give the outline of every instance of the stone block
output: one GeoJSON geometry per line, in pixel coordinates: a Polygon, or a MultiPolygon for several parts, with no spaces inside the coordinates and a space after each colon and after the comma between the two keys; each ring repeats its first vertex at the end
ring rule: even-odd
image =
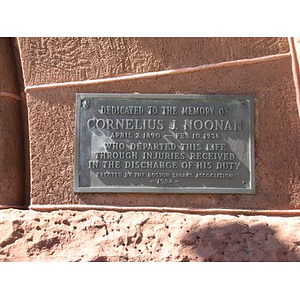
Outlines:
{"type": "Polygon", "coordinates": [[[253,58],[289,52],[289,48],[287,38],[228,38],[224,37],[216,38],[131,38],[124,37],[120,38],[87,38],[65,38],[35,37],[33,38],[19,38],[20,49],[23,65],[24,78],[26,86],[62,82],[67,82],[114,77],[126,74],[135,74],[203,65],[235,60],[253,58]]]}
{"type": "Polygon", "coordinates": [[[11,40],[10,38],[0,38],[0,92],[5,92],[19,94],[18,76],[17,75],[14,56],[12,49],[11,40]]]}
{"type": "Polygon", "coordinates": [[[82,212],[78,211],[63,211],[43,212],[14,210],[10,209],[0,211],[0,262],[6,262],[56,262],[162,262],[267,262],[300,261],[299,225],[300,221],[299,217],[284,218],[280,217],[252,216],[210,215],[205,216],[179,213],[126,212],[100,211],[91,210],[82,212]]]}
{"type": "Polygon", "coordinates": [[[9,206],[22,206],[24,199],[24,165],[22,123],[22,116],[20,100],[17,100],[6,97],[0,97],[0,172],[0,178],[1,182],[0,187],[0,205],[9,206]]]}
{"type": "Polygon", "coordinates": [[[285,55],[275,59],[258,61],[251,63],[238,63],[225,67],[217,67],[174,74],[164,74],[146,78],[142,77],[131,77],[114,81],[56,86],[45,88],[31,88],[27,90],[29,117],[29,127],[31,150],[31,171],[32,179],[31,196],[32,206],[39,205],[98,205],[118,207],[149,207],[177,209],[198,209],[207,210],[211,209],[278,210],[298,209],[300,205],[299,166],[300,127],[296,102],[296,97],[290,57],[285,55]],[[74,166],[75,112],[75,93],[137,93],[195,94],[246,94],[253,95],[255,99],[255,135],[256,179],[257,183],[255,195],[177,194],[78,194],[73,192],[74,166]]]}
{"type": "Polygon", "coordinates": [[[14,57],[10,38],[0,38],[0,183],[0,207],[21,207],[24,202],[24,155],[23,132],[23,121],[22,110],[23,106],[19,91],[18,78],[16,70],[14,57]]]}

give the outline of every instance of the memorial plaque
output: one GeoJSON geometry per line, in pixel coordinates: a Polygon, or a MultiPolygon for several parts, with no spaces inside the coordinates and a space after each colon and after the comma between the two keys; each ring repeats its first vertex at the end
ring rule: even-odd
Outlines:
{"type": "Polygon", "coordinates": [[[230,193],[247,194],[255,192],[255,183],[253,109],[253,97],[248,95],[243,96],[223,95],[175,95],[153,94],[82,94],[77,94],[76,105],[75,181],[75,192],[87,193],[92,192],[115,192],[122,193],[126,192],[151,193],[230,193]]]}

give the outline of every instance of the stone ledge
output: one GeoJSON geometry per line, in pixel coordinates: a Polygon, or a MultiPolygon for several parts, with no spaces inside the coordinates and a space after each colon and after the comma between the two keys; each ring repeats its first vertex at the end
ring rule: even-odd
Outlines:
{"type": "Polygon", "coordinates": [[[133,212],[98,211],[94,210],[84,211],[69,211],[39,212],[28,210],[7,209],[0,211],[0,261],[69,261],[78,262],[82,261],[109,262],[140,262],[155,261],[159,262],[176,261],[228,261],[232,262],[243,261],[300,261],[300,217],[286,217],[211,215],[204,216],[179,213],[133,212]]]}
{"type": "MultiPolygon", "coordinates": [[[[78,205],[30,205],[29,209],[39,212],[52,212],[58,210],[83,211],[91,210],[104,211],[114,211],[122,213],[125,212],[140,212],[145,211],[149,212],[166,213],[174,213],[195,214],[202,215],[225,214],[237,216],[238,215],[252,216],[257,215],[270,216],[293,217],[300,216],[300,210],[298,209],[285,210],[249,209],[224,209],[220,208],[210,209],[196,209],[192,208],[172,207],[161,207],[139,206],[123,206],[93,205],[78,205]]],[[[24,207],[12,207],[19,209],[27,209],[24,207]]],[[[11,207],[2,207],[5,208],[13,208],[11,207]]]]}

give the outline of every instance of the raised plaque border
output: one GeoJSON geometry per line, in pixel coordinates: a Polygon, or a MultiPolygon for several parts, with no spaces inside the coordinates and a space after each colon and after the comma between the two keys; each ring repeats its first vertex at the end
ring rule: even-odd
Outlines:
{"type": "Polygon", "coordinates": [[[74,192],[77,193],[166,193],[170,194],[174,193],[207,194],[255,194],[256,190],[255,173],[255,157],[254,134],[254,98],[252,95],[212,94],[142,94],[136,93],[132,94],[124,93],[76,93],[76,104],[75,127],[75,148],[74,171],[74,192]],[[80,143],[80,124],[81,104],[83,99],[91,100],[96,99],[110,99],[112,98],[117,98],[121,100],[141,99],[166,100],[171,99],[194,100],[242,100],[249,102],[249,126],[250,130],[249,137],[249,145],[250,159],[249,164],[250,180],[248,188],[211,188],[201,187],[197,188],[193,187],[130,187],[123,186],[117,187],[112,186],[108,187],[80,187],[78,183],[79,175],[80,143]]]}

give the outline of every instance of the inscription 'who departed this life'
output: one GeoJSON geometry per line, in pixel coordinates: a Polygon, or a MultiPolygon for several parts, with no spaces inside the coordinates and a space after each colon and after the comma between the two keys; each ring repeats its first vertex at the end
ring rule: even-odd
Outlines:
{"type": "Polygon", "coordinates": [[[253,98],[248,96],[177,95],[124,94],[77,94],[76,129],[75,186],[75,192],[132,192],[231,193],[254,193],[253,152],[253,98]]]}

